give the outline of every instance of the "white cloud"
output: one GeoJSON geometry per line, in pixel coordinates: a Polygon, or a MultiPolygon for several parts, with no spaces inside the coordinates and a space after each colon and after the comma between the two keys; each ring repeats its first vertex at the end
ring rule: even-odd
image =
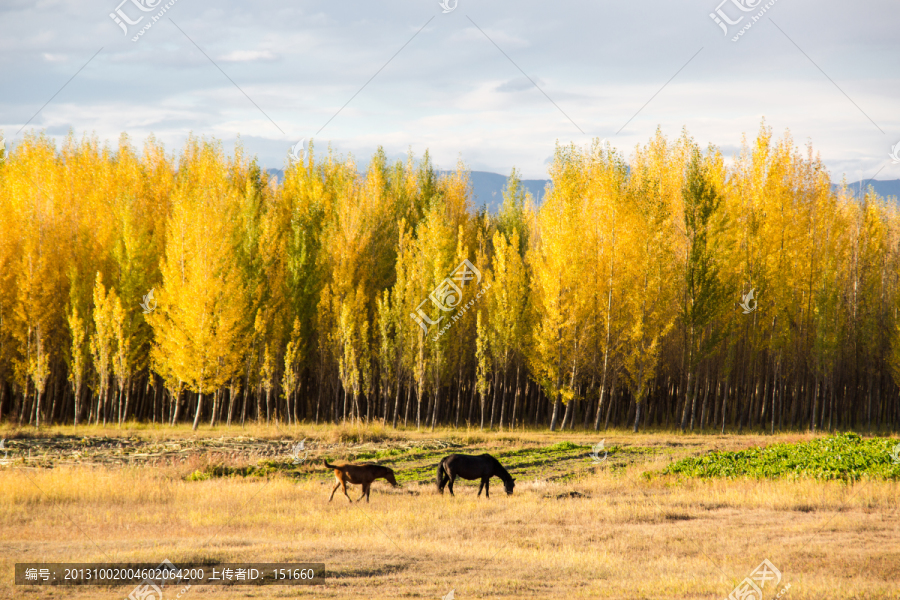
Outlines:
{"type": "Polygon", "coordinates": [[[220,57],[220,60],[227,62],[242,62],[265,61],[273,61],[278,59],[279,57],[269,50],[239,50],[237,51],[233,51],[220,57]]]}
{"type": "Polygon", "coordinates": [[[411,146],[419,156],[427,147],[437,162],[451,168],[460,157],[472,167],[506,174],[516,165],[527,179],[547,176],[545,160],[557,143],[586,145],[593,138],[605,138],[627,155],[659,128],[676,138],[684,126],[703,147],[709,142],[730,150],[740,146],[742,133],[754,138],[763,115],[778,137],[789,127],[798,146],[810,140],[837,179],[872,175],[887,161],[878,179],[900,178],[900,165],[892,165],[886,155],[900,139],[900,117],[894,109],[900,93],[900,79],[889,61],[900,49],[890,25],[900,19],[900,2],[877,0],[850,9],[836,0],[821,0],[814,13],[800,4],[779,2],[735,44],[708,17],[717,0],[645,0],[640,3],[584,3],[580,1],[495,3],[462,2],[454,12],[443,15],[437,1],[392,3],[261,0],[252,6],[233,0],[212,3],[178,2],[134,44],[108,16],[119,0],[53,0],[53,4],[17,2],[15,10],[0,5],[0,74],[5,86],[0,102],[1,129],[12,133],[59,91],[28,127],[95,134],[113,143],[126,130],[138,148],[151,131],[176,150],[187,135],[219,135],[228,148],[238,133],[263,165],[281,167],[289,147],[302,137],[314,138],[319,153],[332,146],[365,162],[378,145],[403,156],[411,146]],[[227,78],[203,55],[203,51],[221,66],[227,78]],[[503,50],[498,51],[473,22],[503,50]],[[793,43],[768,20],[772,17],[793,43]],[[527,79],[536,81],[552,102],[527,79]]]}
{"type": "Polygon", "coordinates": [[[491,41],[505,51],[527,47],[531,45],[528,40],[517,36],[506,31],[490,27],[486,27],[483,23],[479,23],[480,29],[471,25],[453,34],[450,39],[451,43],[480,44],[486,44],[492,46],[491,41]]]}

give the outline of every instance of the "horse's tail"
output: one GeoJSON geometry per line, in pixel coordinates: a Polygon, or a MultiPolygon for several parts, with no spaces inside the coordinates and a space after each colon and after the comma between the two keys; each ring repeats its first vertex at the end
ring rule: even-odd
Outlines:
{"type": "Polygon", "coordinates": [[[333,469],[337,467],[336,466],[328,463],[326,458],[324,461],[324,464],[326,466],[324,467],[333,469]]]}
{"type": "Polygon", "coordinates": [[[442,492],[449,478],[446,473],[444,467],[444,461],[442,460],[439,464],[437,474],[437,487],[440,492],[442,492]]]}

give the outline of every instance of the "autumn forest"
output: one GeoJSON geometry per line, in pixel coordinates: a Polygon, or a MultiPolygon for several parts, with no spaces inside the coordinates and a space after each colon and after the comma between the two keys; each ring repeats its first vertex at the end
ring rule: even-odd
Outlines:
{"type": "Polygon", "coordinates": [[[378,422],[387,427],[596,429],[619,427],[721,432],[848,429],[894,431],[900,429],[900,219],[896,200],[831,187],[831,176],[812,147],[798,148],[788,132],[778,139],[764,123],[735,157],[698,145],[687,132],[672,140],[660,132],[627,155],[607,144],[557,146],[549,171],[552,184],[538,206],[512,172],[498,213],[475,206],[463,163],[453,172],[439,171],[427,154],[391,164],[380,150],[362,171],[355,159],[309,149],[276,181],[237,145],[229,155],[216,140],[192,138],[174,155],[151,137],[138,150],[124,134],[115,149],[71,134],[58,145],[43,134],[30,134],[0,161],[0,420],[24,425],[144,422],[194,424],[378,422]]]}

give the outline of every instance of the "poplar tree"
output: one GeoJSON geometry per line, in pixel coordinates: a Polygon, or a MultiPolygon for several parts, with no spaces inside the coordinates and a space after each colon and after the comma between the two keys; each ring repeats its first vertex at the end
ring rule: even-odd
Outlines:
{"type": "Polygon", "coordinates": [[[248,328],[245,318],[248,302],[240,280],[233,247],[227,242],[234,239],[230,229],[236,204],[235,191],[230,185],[220,147],[192,139],[187,142],[180,167],[184,174],[173,196],[173,209],[167,225],[166,255],[161,267],[163,284],[158,296],[159,308],[148,316],[155,335],[153,361],[167,379],[181,382],[197,394],[193,430],[198,427],[204,396],[214,393],[234,376],[240,367],[240,353],[248,328]]]}
{"type": "Polygon", "coordinates": [[[725,287],[720,277],[720,263],[725,253],[723,230],[725,225],[721,211],[722,197],[714,177],[714,171],[719,163],[718,158],[712,151],[705,159],[696,147],[692,146],[689,151],[689,157],[682,194],[683,199],[684,291],[680,317],[686,330],[687,354],[686,362],[687,370],[686,393],[680,428],[685,431],[689,414],[691,431],[694,427],[697,397],[694,391],[697,365],[711,353],[720,340],[721,332],[713,330],[713,321],[725,305],[725,287]]]}

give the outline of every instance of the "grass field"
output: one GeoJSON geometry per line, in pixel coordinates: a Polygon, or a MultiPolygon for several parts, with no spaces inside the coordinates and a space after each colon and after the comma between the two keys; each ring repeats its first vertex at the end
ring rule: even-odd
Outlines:
{"type": "Polygon", "coordinates": [[[782,572],[780,584],[763,587],[766,599],[790,585],[782,598],[900,598],[900,482],[893,476],[842,478],[732,476],[727,479],[693,471],[706,463],[690,460],[670,475],[662,472],[679,460],[776,444],[818,440],[813,435],[741,436],[567,432],[396,431],[377,427],[240,427],[199,430],[135,425],[121,428],[0,429],[9,451],[0,461],[0,598],[125,598],[133,588],[14,586],[15,562],[287,562],[320,562],[326,564],[326,583],[313,587],[191,587],[180,598],[444,598],[453,589],[455,598],[724,598],[766,558],[782,572]],[[493,453],[517,479],[515,493],[507,497],[499,480],[493,480],[491,499],[476,498],[477,482],[458,481],[456,498],[438,494],[433,482],[440,457],[453,453],[493,453]],[[321,459],[379,462],[395,469],[401,488],[375,483],[369,504],[349,503],[340,493],[328,504],[333,478],[321,459]],[[590,446],[604,438],[607,459],[595,463],[590,446]],[[290,451],[304,438],[304,461],[295,466],[290,451]]]}

